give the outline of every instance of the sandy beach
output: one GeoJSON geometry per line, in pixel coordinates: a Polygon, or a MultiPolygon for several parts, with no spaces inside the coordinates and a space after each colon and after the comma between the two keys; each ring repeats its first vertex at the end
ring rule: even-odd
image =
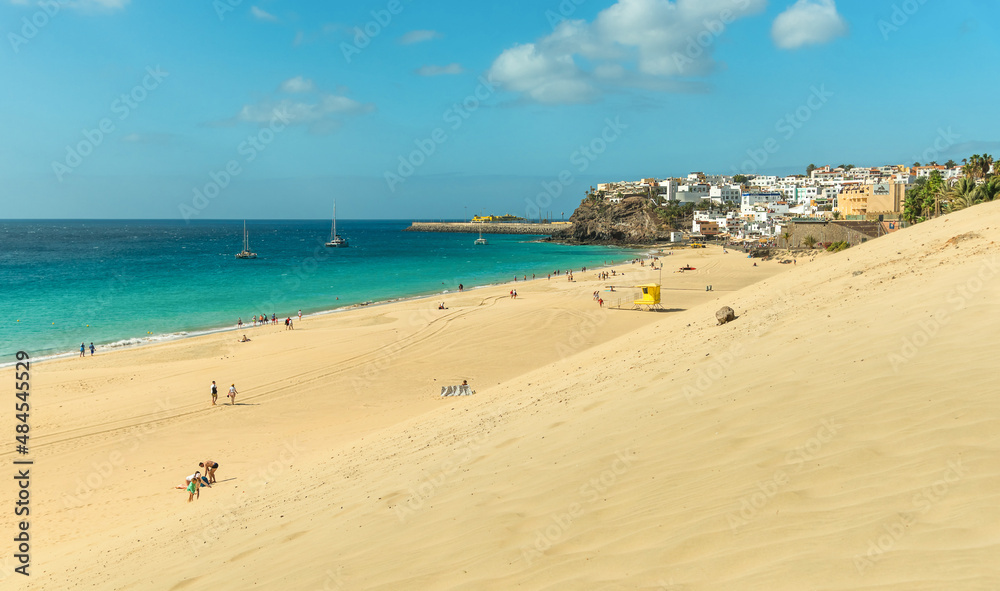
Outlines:
{"type": "MultiPolygon", "coordinates": [[[[999,203],[974,207],[836,254],[816,253],[787,266],[709,247],[661,257],[664,313],[602,308],[591,297],[596,289],[659,281],[660,274],[638,265],[617,265],[615,277],[599,281],[594,271],[516,283],[305,318],[289,332],[283,325],[247,328],[248,344],[232,332],[35,365],[31,373],[31,577],[15,574],[14,550],[0,559],[4,589],[661,589],[992,589],[1000,587],[1000,433],[992,307],[1000,295],[999,203]],[[176,486],[206,458],[219,462],[218,483],[192,502],[176,486]],[[470,397],[440,398],[440,388],[466,380],[477,393],[470,397]],[[737,321],[717,327],[714,312],[726,304],[736,309],[737,321]],[[219,382],[219,405],[210,406],[210,381],[219,382]],[[224,396],[231,383],[240,391],[234,407],[224,396]]],[[[18,485],[8,475],[0,498],[13,507],[18,485]]],[[[16,534],[17,520],[9,510],[0,521],[4,534],[16,534]]],[[[12,404],[0,422],[10,434],[16,425],[12,404]]],[[[13,440],[0,453],[12,474],[13,440]]],[[[13,367],[2,378],[14,384],[13,367]]]]}

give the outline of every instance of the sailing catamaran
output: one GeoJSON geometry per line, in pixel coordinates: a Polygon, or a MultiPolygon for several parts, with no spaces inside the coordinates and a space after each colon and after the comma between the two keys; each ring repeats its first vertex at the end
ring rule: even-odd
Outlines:
{"type": "Polygon", "coordinates": [[[239,259],[257,259],[257,254],[249,250],[248,241],[248,237],[246,229],[246,223],[244,219],[244,233],[243,250],[239,253],[234,256],[239,259]]]}
{"type": "Polygon", "coordinates": [[[479,237],[476,241],[475,239],[474,245],[487,245],[488,241],[482,237],[482,233],[481,229],[479,233],[479,237]]]}
{"type": "Polygon", "coordinates": [[[348,247],[348,241],[336,233],[336,203],[334,203],[330,241],[324,245],[328,247],[348,247]]]}

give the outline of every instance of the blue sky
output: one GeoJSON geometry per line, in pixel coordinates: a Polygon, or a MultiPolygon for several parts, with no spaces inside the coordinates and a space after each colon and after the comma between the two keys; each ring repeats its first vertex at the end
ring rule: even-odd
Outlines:
{"type": "Polygon", "coordinates": [[[0,0],[0,118],[0,197],[5,218],[325,219],[335,198],[340,218],[460,218],[474,212],[570,215],[588,186],[604,181],[685,175],[689,172],[784,174],[803,171],[806,165],[908,163],[1000,152],[1000,120],[996,115],[999,5],[988,0],[857,0],[509,0],[503,3],[395,0],[340,2],[298,1],[0,0]]]}

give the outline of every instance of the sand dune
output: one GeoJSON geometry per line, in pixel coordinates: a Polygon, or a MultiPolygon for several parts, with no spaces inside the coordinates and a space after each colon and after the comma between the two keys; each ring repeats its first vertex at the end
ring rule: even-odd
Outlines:
{"type": "MultiPolygon", "coordinates": [[[[294,331],[268,327],[247,331],[254,342],[239,345],[229,333],[36,367],[32,384],[34,393],[33,574],[29,583],[6,568],[0,576],[31,589],[699,589],[1000,589],[1000,437],[993,306],[1000,295],[1000,205],[988,203],[795,267],[770,262],[753,269],[745,258],[715,250],[664,257],[665,314],[598,309],[589,294],[603,284],[590,273],[517,284],[517,301],[501,286],[445,296],[446,311],[432,298],[305,319],[294,331]],[[191,504],[173,488],[207,456],[220,462],[219,483],[191,504]],[[210,380],[238,384],[240,406],[207,407],[210,380]],[[440,399],[437,390],[466,378],[478,392],[473,397],[440,399]],[[740,318],[718,328],[713,312],[730,304],[740,318]],[[698,271],[669,273],[686,262],[698,271]]],[[[659,274],[625,264],[619,285],[655,280],[659,274]]],[[[4,531],[15,531],[10,513],[2,519],[4,531]]],[[[17,494],[8,479],[3,498],[17,494]]]]}

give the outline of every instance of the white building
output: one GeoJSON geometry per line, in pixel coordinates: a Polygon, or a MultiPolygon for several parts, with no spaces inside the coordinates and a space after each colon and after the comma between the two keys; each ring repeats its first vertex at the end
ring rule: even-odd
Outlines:
{"type": "Polygon", "coordinates": [[[759,205],[766,208],[779,201],[784,201],[784,196],[779,192],[744,192],[741,197],[741,213],[748,216],[753,214],[754,207],[759,205]]]}
{"type": "Polygon", "coordinates": [[[720,186],[714,186],[709,189],[709,198],[714,202],[721,205],[735,205],[740,203],[742,193],[740,185],[724,185],[720,186]]]}
{"type": "Polygon", "coordinates": [[[690,183],[678,187],[675,198],[682,203],[697,203],[703,199],[708,199],[710,194],[710,186],[703,183],[690,183]]]}
{"type": "Polygon", "coordinates": [[[664,204],[669,201],[674,201],[677,199],[676,195],[679,185],[675,179],[666,179],[658,182],[658,193],[660,201],[660,204],[664,204]]]}
{"type": "Polygon", "coordinates": [[[778,180],[778,176],[757,176],[749,181],[749,185],[753,187],[760,188],[769,188],[773,187],[777,184],[778,180]]]}

